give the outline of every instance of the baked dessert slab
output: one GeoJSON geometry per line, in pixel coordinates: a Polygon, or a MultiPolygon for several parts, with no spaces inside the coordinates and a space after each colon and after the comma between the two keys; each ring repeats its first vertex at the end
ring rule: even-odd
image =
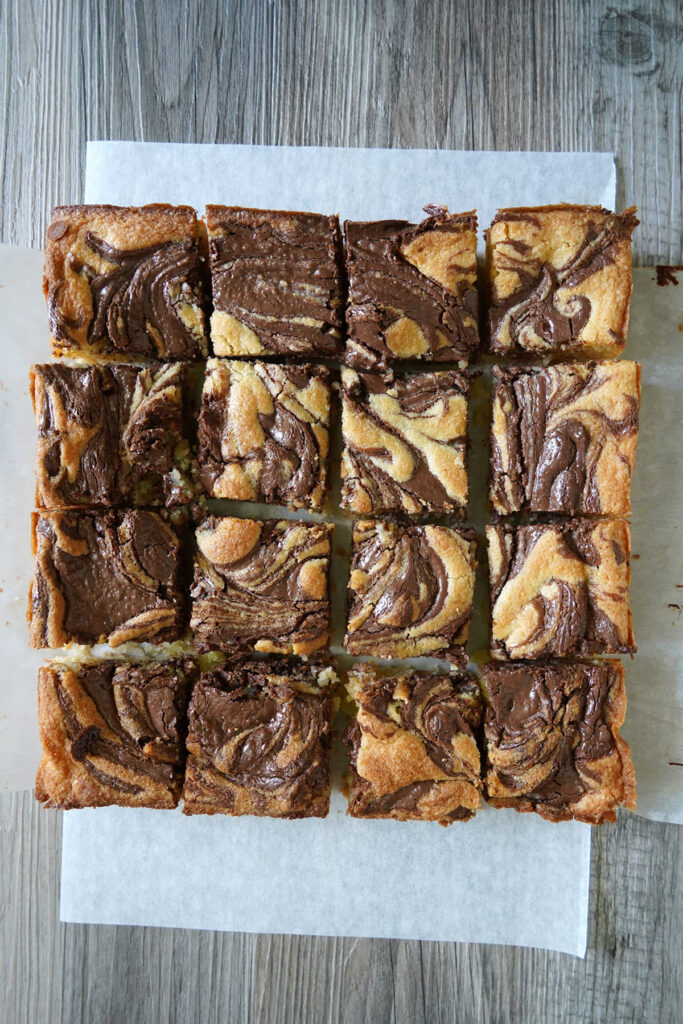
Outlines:
{"type": "Polygon", "coordinates": [[[537,666],[521,663],[506,665],[490,664],[482,667],[486,700],[485,724],[486,756],[485,789],[488,802],[499,807],[512,807],[521,812],[533,811],[552,821],[574,819],[592,824],[616,820],[616,808],[620,805],[635,809],[635,778],[629,747],[619,734],[626,708],[623,666],[617,660],[594,664],[551,663],[537,666]]]}
{"type": "Polygon", "coordinates": [[[113,805],[160,808],[177,807],[182,785],[185,750],[186,711],[194,664],[189,658],[139,664],[109,661],[77,664],[51,662],[39,669],[38,712],[43,753],[36,779],[36,798],[48,807],[63,809],[113,805]]]}
{"type": "Polygon", "coordinates": [[[598,206],[580,206],[564,204],[532,208],[510,208],[499,210],[487,234],[487,264],[490,294],[489,329],[490,352],[507,356],[566,356],[597,359],[618,356],[625,346],[632,284],[631,235],[638,223],[633,207],[618,215],[598,206]]]}
{"type": "Polygon", "coordinates": [[[284,521],[259,521],[229,517],[207,517],[196,530],[197,548],[192,596],[191,628],[201,649],[214,649],[232,652],[254,650],[269,653],[307,655],[327,646],[329,638],[330,603],[329,598],[329,567],[332,525],[284,521]]]}
{"type": "Polygon", "coordinates": [[[630,491],[635,462],[639,420],[641,367],[638,363],[621,360],[554,365],[547,368],[495,367],[493,373],[495,381],[492,412],[490,497],[495,513],[527,512],[624,516],[630,514],[630,491]]]}
{"type": "Polygon", "coordinates": [[[628,525],[622,520],[575,520],[565,523],[487,527],[492,621],[491,654],[496,659],[537,659],[553,657],[585,657],[635,651],[629,599],[630,569],[630,535],[628,525]]]}
{"type": "Polygon", "coordinates": [[[204,358],[208,350],[205,321],[206,273],[200,222],[191,207],[154,204],[142,207],[120,207],[105,205],[55,207],[47,233],[43,289],[46,295],[54,355],[86,360],[144,358],[168,361],[204,358]]]}
{"type": "Polygon", "coordinates": [[[468,489],[466,458],[469,379],[463,372],[445,370],[396,377],[392,371],[382,374],[361,373],[348,368],[342,368],[342,430],[343,436],[341,505],[344,510],[356,515],[465,515],[468,489]]]}
{"type": "Polygon", "coordinates": [[[200,416],[198,440],[200,476],[205,490],[213,497],[281,504],[296,509],[321,510],[325,498],[329,447],[330,391],[331,373],[324,367],[308,365],[297,366],[211,358],[207,363],[200,416]]]}
{"type": "Polygon", "coordinates": [[[346,364],[358,369],[386,369],[400,360],[454,361],[464,366],[472,359],[479,347],[476,248],[477,219],[475,213],[450,214],[444,206],[429,206],[424,208],[428,216],[417,225],[404,221],[344,222],[345,250],[348,287],[346,364]]]}
{"type": "Polygon", "coordinates": [[[143,368],[119,364],[84,367],[53,363],[32,366],[30,380],[38,436],[36,460],[36,503],[39,508],[160,505],[172,506],[189,502],[193,496],[190,446],[184,428],[184,400],[186,368],[182,363],[155,364],[143,368]]]}
{"type": "Polygon", "coordinates": [[[184,629],[184,595],[182,590],[179,530],[158,512],[139,509],[115,512],[59,511],[38,513],[33,515],[33,546],[35,566],[29,601],[29,624],[30,646],[34,648],[55,648],[74,643],[89,645],[106,642],[115,647],[127,641],[155,643],[180,639],[184,629]]]}
{"type": "Polygon", "coordinates": [[[332,693],[336,677],[330,668],[315,664],[279,659],[228,663],[224,667],[202,674],[194,688],[189,709],[188,756],[183,795],[185,814],[246,814],[286,818],[325,817],[329,812],[330,790],[329,750],[332,718],[337,702],[332,693]]]}
{"type": "Polygon", "coordinates": [[[482,700],[479,686],[463,672],[436,674],[417,672],[395,676],[382,676],[368,664],[355,666],[349,673],[347,689],[358,710],[345,736],[349,749],[350,764],[348,813],[354,817],[436,821],[446,825],[471,818],[481,804],[481,768],[477,737],[482,717],[482,700]]]}
{"type": "Polygon", "coordinates": [[[343,330],[342,307],[342,259],[338,217],[301,212],[265,210],[210,205],[205,208],[209,242],[213,303],[211,338],[214,354],[220,356],[286,355],[292,357],[335,357],[339,355],[343,330]]]}
{"type": "Polygon", "coordinates": [[[425,656],[462,660],[469,630],[474,590],[476,533],[443,526],[409,526],[377,520],[362,520],[354,523],[345,645],[349,653],[390,659],[425,656]]]}

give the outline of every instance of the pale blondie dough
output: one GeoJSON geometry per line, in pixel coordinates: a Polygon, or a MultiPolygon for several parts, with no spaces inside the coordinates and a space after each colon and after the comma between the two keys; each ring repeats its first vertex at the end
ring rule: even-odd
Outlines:
{"type": "Polygon", "coordinates": [[[461,660],[469,630],[473,599],[475,572],[475,533],[442,526],[406,526],[390,522],[362,520],[354,524],[346,639],[345,646],[353,654],[390,658],[430,656],[461,660]]]}
{"type": "Polygon", "coordinates": [[[503,515],[521,511],[621,516],[630,514],[630,491],[635,462],[640,406],[640,364],[625,360],[552,365],[547,368],[495,368],[491,438],[491,462],[490,497],[495,511],[503,515]]]}
{"type": "Polygon", "coordinates": [[[47,301],[54,354],[86,360],[146,358],[168,360],[200,359],[208,353],[205,318],[207,276],[201,227],[193,208],[154,204],[143,207],[71,206],[54,208],[47,234],[43,288],[47,301]]]}
{"type": "Polygon", "coordinates": [[[570,356],[582,358],[604,358],[618,356],[624,347],[628,325],[632,281],[631,258],[631,234],[638,223],[634,207],[619,215],[597,206],[558,205],[533,208],[500,209],[487,233],[487,263],[490,294],[489,328],[491,352],[505,355],[570,356]]]}
{"type": "Polygon", "coordinates": [[[349,673],[347,690],[356,708],[356,716],[345,736],[350,752],[349,795],[348,813],[355,817],[430,820],[446,825],[471,818],[481,804],[481,768],[476,736],[481,722],[482,702],[478,685],[463,672],[440,674],[413,672],[407,675],[381,676],[369,665],[357,665],[349,673]]]}
{"type": "Polygon", "coordinates": [[[635,809],[635,778],[629,747],[619,734],[626,708],[623,665],[615,660],[597,664],[577,663],[486,665],[482,670],[486,704],[485,722],[486,754],[485,791],[489,802],[498,807],[511,807],[522,812],[533,811],[552,821],[574,819],[593,824],[616,820],[616,810],[619,805],[635,809]]]}
{"type": "Polygon", "coordinates": [[[444,371],[396,376],[390,371],[383,374],[361,373],[348,368],[342,368],[342,508],[352,514],[465,515],[468,489],[466,461],[467,447],[467,408],[470,379],[460,371],[444,371]]]}
{"type": "Polygon", "coordinates": [[[492,621],[491,653],[497,659],[536,659],[558,656],[589,656],[635,651],[629,599],[630,567],[630,536],[627,524],[619,520],[590,521],[575,520],[567,524],[542,524],[527,526],[487,526],[492,621]]]}
{"type": "Polygon", "coordinates": [[[330,398],[331,372],[323,367],[309,365],[287,366],[273,363],[212,359],[207,362],[198,437],[200,475],[205,490],[213,497],[281,504],[296,509],[321,510],[325,498],[329,444],[330,398]]]}
{"type": "Polygon", "coordinates": [[[270,653],[307,655],[328,645],[329,636],[329,567],[332,525],[282,521],[258,521],[246,519],[207,517],[196,530],[197,548],[192,596],[191,627],[201,648],[234,651],[255,650],[270,653]]]}

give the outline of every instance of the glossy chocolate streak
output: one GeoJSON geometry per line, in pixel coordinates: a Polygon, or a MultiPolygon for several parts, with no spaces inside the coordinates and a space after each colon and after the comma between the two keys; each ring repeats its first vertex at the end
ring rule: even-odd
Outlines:
{"type": "MultiPolygon", "coordinates": [[[[421,511],[432,511],[438,514],[453,511],[455,507],[464,515],[464,500],[449,493],[438,473],[431,468],[423,450],[403,431],[385,419],[373,405],[373,395],[384,395],[396,400],[396,414],[406,417],[406,426],[435,408],[446,410],[449,403],[469,395],[469,380],[464,374],[452,371],[411,375],[403,378],[394,378],[393,374],[368,374],[345,370],[342,375],[344,403],[343,422],[345,449],[344,479],[342,485],[342,507],[355,509],[357,491],[362,491],[373,513],[399,513],[415,514],[421,511]],[[353,443],[352,421],[361,427],[365,422],[392,436],[404,451],[413,468],[409,479],[396,479],[389,470],[391,456],[388,451],[353,443]],[[377,463],[378,457],[386,459],[384,464],[377,463]]],[[[455,461],[456,450],[463,462],[467,440],[466,435],[444,437],[438,426],[438,413],[433,413],[434,444],[440,444],[446,461],[449,457],[455,461]]],[[[428,424],[422,436],[429,436],[428,424]]]]}
{"type": "MultiPolygon", "coordinates": [[[[168,242],[132,250],[119,250],[91,232],[85,232],[85,242],[93,252],[117,267],[99,274],[89,267],[73,264],[73,269],[88,274],[92,296],[93,317],[88,330],[89,342],[114,346],[115,350],[158,358],[189,358],[198,352],[198,340],[180,319],[177,309],[180,302],[202,307],[204,270],[198,247],[192,242],[168,242]]],[[[49,311],[52,334],[56,338],[70,342],[70,329],[81,325],[66,321],[58,314],[58,293],[53,293],[49,300],[49,311]]]]}
{"type": "Polygon", "coordinates": [[[566,365],[531,371],[515,368],[494,370],[496,407],[504,410],[505,424],[504,437],[492,432],[492,495],[498,512],[504,513],[526,509],[539,512],[581,512],[595,514],[615,511],[604,508],[597,477],[598,463],[607,445],[613,446],[614,458],[630,465],[619,449],[625,439],[637,435],[639,418],[636,371],[632,394],[625,393],[623,378],[617,378],[611,364],[588,363],[578,366],[566,365]],[[619,420],[608,414],[617,402],[626,406],[626,413],[619,420]]]}
{"type": "MultiPolygon", "coordinates": [[[[504,326],[508,328],[511,345],[525,348],[523,334],[542,340],[553,348],[566,348],[579,343],[579,336],[591,317],[591,303],[587,296],[579,294],[563,299],[561,305],[556,293],[560,289],[572,289],[615,260],[617,244],[629,239],[637,223],[634,214],[628,212],[621,215],[609,214],[602,224],[589,223],[583,243],[566,264],[558,268],[531,258],[513,245],[502,241],[497,247],[496,267],[498,271],[513,272],[519,276],[519,285],[515,292],[494,305],[489,314],[492,347],[496,349],[496,340],[504,326]],[[509,247],[518,255],[508,253],[509,247]]],[[[495,221],[527,219],[502,212],[495,221]]]]}
{"type": "Polygon", "coordinates": [[[307,214],[265,214],[261,211],[233,211],[222,218],[210,243],[214,309],[231,315],[254,331],[267,351],[273,353],[314,353],[333,357],[338,354],[342,325],[340,309],[341,299],[341,245],[337,218],[307,214]]]}
{"type": "Polygon", "coordinates": [[[489,700],[485,721],[490,766],[506,788],[533,802],[559,808],[577,801],[586,793],[595,788],[595,776],[590,764],[611,755],[615,748],[613,733],[606,720],[608,699],[616,680],[615,668],[607,665],[554,665],[548,666],[485,667],[484,674],[489,700]]]}
{"type": "Polygon", "coordinates": [[[363,368],[385,367],[395,358],[386,342],[386,330],[400,318],[407,317],[420,327],[429,347],[429,358],[441,361],[469,361],[478,346],[477,320],[478,304],[476,288],[463,285],[461,294],[454,294],[409,263],[402,253],[402,248],[420,234],[432,230],[454,232],[474,229],[473,217],[449,221],[431,217],[416,226],[400,220],[363,223],[345,222],[347,265],[349,280],[349,303],[347,321],[350,337],[359,344],[360,351],[347,353],[347,363],[363,368]]]}

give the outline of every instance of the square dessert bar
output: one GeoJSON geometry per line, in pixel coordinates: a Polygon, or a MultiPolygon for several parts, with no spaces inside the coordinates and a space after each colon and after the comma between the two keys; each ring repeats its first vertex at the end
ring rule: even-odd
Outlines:
{"type": "Polygon", "coordinates": [[[417,672],[396,676],[381,676],[369,665],[357,665],[349,673],[347,690],[357,707],[356,717],[344,736],[350,749],[349,796],[348,813],[355,817],[430,820],[446,825],[471,818],[481,804],[481,776],[480,755],[476,738],[482,720],[482,700],[479,686],[463,672],[436,674],[417,672]]]}
{"type": "Polygon", "coordinates": [[[424,656],[443,657],[457,661],[462,660],[469,630],[474,591],[476,533],[439,526],[404,526],[392,522],[360,521],[354,524],[345,647],[353,655],[369,655],[387,659],[424,656]]]}
{"type": "Polygon", "coordinates": [[[193,691],[189,709],[188,756],[183,795],[185,814],[247,814],[286,818],[325,817],[329,812],[330,790],[329,753],[332,717],[338,702],[333,695],[336,676],[332,670],[317,664],[276,660],[234,662],[202,674],[193,691]]]}
{"type": "Polygon", "coordinates": [[[189,658],[170,661],[141,663],[105,661],[77,664],[50,662],[39,672],[38,711],[43,754],[36,780],[36,798],[47,806],[62,809],[111,805],[168,808],[177,806],[182,786],[185,751],[186,711],[194,664],[189,658]]]}
{"type": "Polygon", "coordinates": [[[342,306],[341,238],[338,217],[308,213],[250,209],[209,205],[206,209],[214,309],[211,318],[211,337],[214,354],[225,356],[273,355],[334,357],[339,354],[343,329],[342,306]]]}
{"type": "Polygon", "coordinates": [[[289,366],[272,363],[211,359],[207,364],[198,434],[200,476],[205,490],[214,497],[282,504],[294,509],[321,510],[325,497],[329,443],[330,401],[330,371],[323,367],[309,365],[289,366]]]}
{"type": "Polygon", "coordinates": [[[332,525],[282,521],[257,521],[246,519],[208,517],[196,530],[198,550],[195,559],[191,626],[201,650],[213,648],[232,652],[252,649],[269,653],[307,655],[328,645],[330,612],[329,589],[329,567],[332,525]]]}
{"type": "Polygon", "coordinates": [[[595,522],[576,520],[566,524],[487,527],[492,619],[491,653],[497,659],[534,659],[570,656],[588,657],[636,650],[633,636],[629,598],[630,568],[630,534],[625,522],[617,520],[595,522]]]}
{"type": "Polygon", "coordinates": [[[628,325],[632,281],[631,258],[631,234],[638,223],[634,207],[619,215],[597,206],[558,205],[533,208],[500,209],[487,233],[487,260],[491,304],[489,318],[490,352],[511,356],[570,356],[582,358],[607,358],[619,355],[624,347],[628,325]]]}
{"type": "Polygon", "coordinates": [[[33,516],[35,571],[30,594],[29,617],[30,647],[59,647],[73,642],[86,645],[104,642],[117,646],[127,641],[146,642],[174,641],[180,638],[184,627],[184,598],[181,586],[181,564],[179,531],[158,513],[148,510],[98,513],[72,510],[39,513],[33,516]]]}
{"type": "Polygon", "coordinates": [[[476,247],[477,220],[474,213],[451,215],[445,207],[427,206],[428,217],[417,225],[403,221],[345,222],[345,247],[349,294],[347,310],[348,336],[345,359],[348,365],[363,369],[385,369],[400,360],[455,361],[464,366],[473,358],[479,346],[476,247]]]}
{"type": "Polygon", "coordinates": [[[47,300],[54,355],[96,361],[100,358],[182,360],[202,358],[209,350],[205,331],[206,273],[200,224],[193,208],[158,204],[141,207],[77,206],[55,207],[47,234],[43,289],[47,300]]]}
{"type": "Polygon", "coordinates": [[[635,464],[640,402],[640,365],[629,360],[554,365],[548,368],[495,368],[491,438],[490,496],[495,511],[503,515],[520,511],[622,516],[630,513],[630,485],[635,464]]]}
{"type": "Polygon", "coordinates": [[[190,448],[183,422],[186,367],[182,363],[156,364],[143,368],[119,364],[84,367],[55,363],[32,366],[31,388],[38,435],[36,466],[36,502],[39,508],[128,505],[178,505],[192,500],[190,448]]]}
{"type": "Polygon", "coordinates": [[[533,811],[552,821],[575,819],[592,824],[615,820],[617,805],[635,809],[635,778],[628,746],[619,734],[626,707],[623,665],[615,660],[596,664],[570,664],[566,663],[487,665],[482,668],[487,706],[485,716],[486,762],[485,788],[488,801],[498,807],[512,807],[521,812],[533,811]]]}
{"type": "Polygon", "coordinates": [[[342,368],[342,509],[359,515],[404,514],[465,515],[468,487],[466,463],[469,378],[459,371],[442,371],[395,377],[392,371],[382,374],[360,373],[352,369],[342,368]]]}

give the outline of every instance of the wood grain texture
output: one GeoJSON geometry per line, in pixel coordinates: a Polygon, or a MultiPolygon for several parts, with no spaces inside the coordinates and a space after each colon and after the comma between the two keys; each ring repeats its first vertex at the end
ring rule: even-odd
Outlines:
{"type": "MultiPolygon", "coordinates": [[[[87,138],[125,138],[178,141],[502,149],[613,150],[619,160],[619,206],[637,203],[642,223],[634,242],[637,261],[681,263],[681,11],[676,1],[613,4],[597,0],[323,0],[220,3],[201,0],[70,2],[66,0],[4,0],[0,7],[1,240],[40,246],[51,205],[81,199],[87,138]]],[[[584,962],[556,953],[461,944],[255,936],[199,932],[63,925],[58,922],[60,819],[24,794],[0,798],[0,1021],[7,1022],[232,1022],[417,1024],[439,1022],[673,1022],[681,1019],[682,830],[628,816],[594,834],[589,954],[584,962]]]]}

